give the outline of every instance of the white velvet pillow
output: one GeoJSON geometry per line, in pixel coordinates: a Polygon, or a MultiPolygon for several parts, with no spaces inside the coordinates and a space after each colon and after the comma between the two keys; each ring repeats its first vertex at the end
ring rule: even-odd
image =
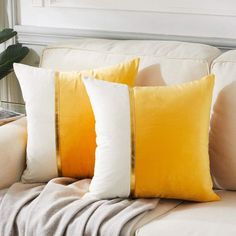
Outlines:
{"type": "Polygon", "coordinates": [[[94,173],[94,177],[91,182],[90,189],[90,193],[100,198],[128,197],[130,193],[130,184],[131,180],[130,176],[131,172],[131,163],[130,159],[131,147],[129,144],[131,143],[131,136],[130,125],[131,121],[130,116],[130,110],[129,95],[127,86],[121,86],[115,83],[104,83],[106,82],[99,83],[99,81],[91,79],[84,80],[88,92],[95,116],[96,124],[96,135],[97,133],[96,143],[97,143],[95,168],[94,173]],[[102,94],[106,94],[106,96],[102,96],[102,94]]]}

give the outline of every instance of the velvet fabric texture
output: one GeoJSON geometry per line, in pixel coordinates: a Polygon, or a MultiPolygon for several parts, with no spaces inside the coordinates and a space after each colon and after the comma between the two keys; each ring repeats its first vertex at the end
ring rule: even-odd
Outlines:
{"type": "Polygon", "coordinates": [[[210,75],[200,80],[174,86],[128,88],[128,86],[91,79],[84,79],[94,112],[96,121],[97,142],[95,174],[90,187],[90,194],[101,198],[124,197],[154,197],[173,198],[197,201],[212,201],[220,199],[212,190],[212,182],[210,174],[208,148],[208,134],[211,102],[214,83],[214,76],[210,75]]]}

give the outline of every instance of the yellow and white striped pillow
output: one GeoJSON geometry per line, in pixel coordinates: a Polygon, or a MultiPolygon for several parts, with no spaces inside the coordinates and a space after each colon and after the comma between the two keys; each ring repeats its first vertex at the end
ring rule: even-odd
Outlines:
{"type": "Polygon", "coordinates": [[[28,128],[27,159],[27,167],[22,177],[23,182],[44,182],[58,176],[63,176],[81,178],[93,177],[96,142],[94,116],[87,93],[81,79],[85,76],[91,76],[98,79],[127,84],[133,86],[138,71],[139,59],[136,59],[111,67],[93,70],[77,72],[59,72],[17,64],[13,65],[20,83],[26,105],[28,128]]]}
{"type": "Polygon", "coordinates": [[[208,150],[208,136],[210,109],[214,79],[212,75],[200,80],[176,86],[150,87],[140,87],[130,88],[126,85],[106,82],[87,78],[84,82],[95,114],[97,141],[96,157],[94,177],[90,186],[90,194],[100,198],[129,197],[158,197],[173,198],[197,201],[211,201],[220,199],[212,190],[212,182],[210,174],[208,150]]]}

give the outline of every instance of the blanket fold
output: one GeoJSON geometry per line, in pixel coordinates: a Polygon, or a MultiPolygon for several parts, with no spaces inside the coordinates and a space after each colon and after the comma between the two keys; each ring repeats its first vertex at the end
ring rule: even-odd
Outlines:
{"type": "MultiPolygon", "coordinates": [[[[84,236],[96,236],[98,235],[107,236],[130,235],[134,230],[136,226],[141,224],[142,220],[148,212],[157,208],[160,199],[123,199],[99,200],[84,194],[88,192],[90,181],[89,179],[79,180],[68,178],[56,178],[46,184],[27,184],[17,183],[11,186],[4,195],[0,203],[0,236],[32,236],[36,235],[53,236],[73,235],[84,236]]],[[[169,209],[173,208],[179,203],[176,200],[169,209]]]]}

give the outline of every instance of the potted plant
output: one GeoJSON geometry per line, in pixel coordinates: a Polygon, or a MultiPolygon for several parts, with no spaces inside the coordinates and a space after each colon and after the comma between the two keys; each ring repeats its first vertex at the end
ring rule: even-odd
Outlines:
{"type": "MultiPolygon", "coordinates": [[[[13,68],[13,63],[18,62],[19,62],[29,53],[29,49],[27,47],[23,47],[22,44],[17,43],[7,47],[1,54],[0,52],[0,80],[12,72],[13,68]]],[[[12,29],[5,29],[0,32],[0,44],[1,44],[14,37],[17,35],[17,32],[12,29]]]]}

